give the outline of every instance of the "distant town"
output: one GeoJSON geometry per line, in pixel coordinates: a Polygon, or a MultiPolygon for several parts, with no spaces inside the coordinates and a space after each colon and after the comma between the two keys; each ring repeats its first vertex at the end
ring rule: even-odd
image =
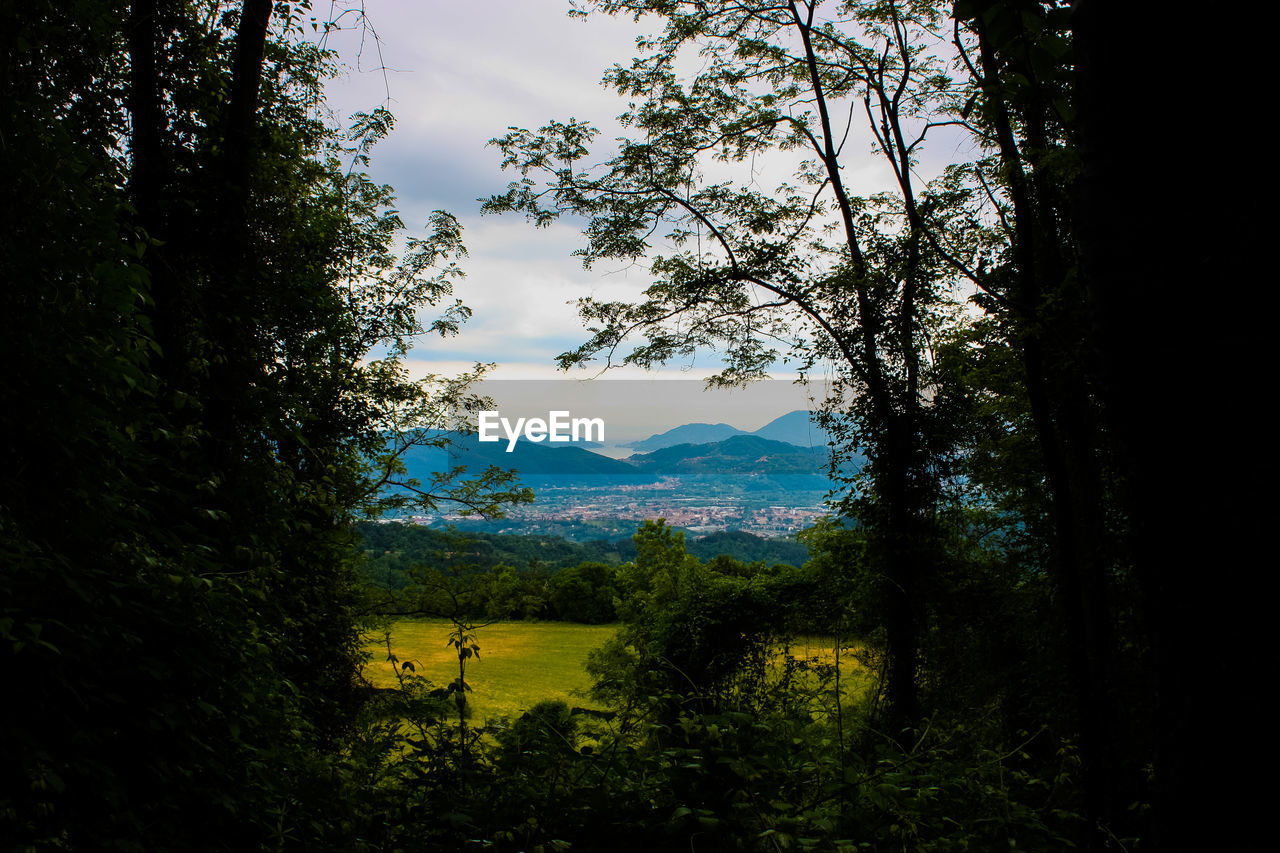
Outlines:
{"type": "MultiPolygon", "coordinates": [[[[663,518],[669,524],[698,534],[737,529],[766,537],[789,536],[813,524],[814,520],[830,511],[822,503],[824,492],[812,489],[799,492],[771,491],[733,495],[709,488],[706,479],[687,481],[670,476],[652,484],[617,484],[595,487],[585,486],[536,489],[537,500],[532,505],[510,508],[505,519],[485,523],[485,528],[493,532],[563,533],[566,525],[581,527],[586,533],[597,529],[603,538],[631,533],[641,520],[663,518]]],[[[456,513],[412,516],[413,524],[431,525],[473,522],[475,517],[456,513]]]]}

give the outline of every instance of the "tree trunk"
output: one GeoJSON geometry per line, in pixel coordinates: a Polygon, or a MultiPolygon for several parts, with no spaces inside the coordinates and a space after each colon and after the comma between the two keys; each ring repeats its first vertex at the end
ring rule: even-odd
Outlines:
{"type": "Polygon", "coordinates": [[[1114,692],[1111,663],[1115,653],[1108,588],[1100,456],[1103,451],[1080,355],[1088,350],[1088,330],[1081,327],[1083,296],[1068,277],[1069,261],[1063,249],[1065,211],[1055,210],[1057,200],[1040,168],[1027,175],[1022,162],[1048,147],[1042,116],[1047,106],[1036,98],[1034,67],[1017,55],[1005,55],[991,42],[981,16],[976,20],[985,93],[992,105],[1001,159],[1007,169],[1014,210],[1013,248],[1016,266],[1011,294],[1011,315],[1027,383],[1028,397],[1046,475],[1054,530],[1054,575],[1066,630],[1066,650],[1079,730],[1089,849],[1102,849],[1108,842],[1107,834],[1126,804],[1117,801],[1114,692]],[[1005,65],[1025,71],[1032,82],[1025,103],[1011,104],[999,77],[1005,65]],[[1020,145],[1013,132],[1013,114],[1018,113],[1026,140],[1020,145]]]}
{"type": "Polygon", "coordinates": [[[237,28],[231,83],[222,130],[222,155],[211,170],[215,189],[206,230],[213,276],[207,296],[214,325],[209,331],[217,355],[211,360],[210,395],[206,425],[210,433],[218,468],[233,467],[243,454],[236,449],[243,439],[240,427],[248,390],[264,364],[261,335],[261,282],[257,281],[248,216],[256,124],[267,31],[272,9],[271,0],[245,0],[237,28]]]}
{"type": "Polygon", "coordinates": [[[910,465],[904,443],[917,438],[899,435],[897,430],[890,429],[882,453],[883,472],[876,483],[885,493],[884,529],[876,534],[882,542],[886,600],[885,626],[887,650],[889,656],[886,691],[887,709],[886,722],[887,734],[896,737],[920,718],[920,707],[917,684],[919,647],[920,575],[919,556],[924,543],[918,540],[924,534],[919,521],[920,507],[912,506],[910,465]]]}

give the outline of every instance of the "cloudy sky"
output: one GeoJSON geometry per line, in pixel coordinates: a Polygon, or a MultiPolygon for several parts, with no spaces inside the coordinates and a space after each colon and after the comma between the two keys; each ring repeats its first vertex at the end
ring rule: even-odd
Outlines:
{"type": "MultiPolygon", "coordinates": [[[[372,152],[372,177],[396,188],[405,225],[420,230],[433,209],[445,209],[461,219],[469,255],[458,294],[475,313],[458,338],[423,338],[412,355],[415,372],[455,373],[479,361],[500,363],[497,379],[565,378],[554,367],[554,356],[586,340],[573,301],[586,294],[608,299],[635,296],[649,283],[644,268],[602,264],[586,272],[572,253],[583,242],[576,224],[565,222],[538,230],[519,216],[479,216],[479,199],[504,190],[513,175],[499,170],[500,154],[485,143],[514,126],[536,129],[551,119],[579,118],[602,128],[603,141],[621,134],[615,118],[627,105],[599,83],[604,70],[635,55],[635,36],[658,30],[657,22],[592,15],[587,21],[567,17],[568,0],[365,0],[368,19],[378,38],[361,29],[351,12],[339,19],[347,28],[329,37],[346,67],[343,76],[328,85],[328,101],[340,118],[385,104],[397,118],[394,132],[372,152]]],[[[887,186],[891,177],[882,161],[868,153],[863,161],[849,162],[847,178],[859,193],[887,186]]],[[[716,359],[710,354],[673,366],[667,372],[689,379],[714,373],[716,359]]],[[[849,151],[868,151],[870,143],[854,140],[849,151]]],[[[326,3],[317,2],[316,15],[326,14],[326,3]]]]}
{"type": "MultiPolygon", "coordinates": [[[[478,199],[504,190],[512,175],[499,170],[499,153],[485,144],[511,126],[537,128],[552,118],[580,117],[604,128],[608,139],[625,104],[598,84],[604,68],[631,57],[641,27],[628,20],[594,17],[588,22],[567,18],[568,0],[367,0],[368,17],[381,43],[355,28],[329,37],[347,67],[344,76],[328,85],[328,102],[341,116],[387,103],[397,120],[393,133],[374,150],[370,171],[375,179],[395,187],[405,225],[420,229],[431,211],[443,208],[461,219],[469,255],[463,265],[467,276],[457,293],[475,313],[457,339],[423,338],[412,356],[425,372],[450,372],[480,361],[499,361],[501,378],[564,377],[555,371],[553,357],[586,339],[572,302],[586,293],[610,298],[636,293],[648,283],[642,270],[602,266],[587,272],[571,254],[582,242],[577,226],[567,223],[537,230],[520,216],[480,216],[478,199]]],[[[353,14],[342,23],[355,25],[353,14]]]]}

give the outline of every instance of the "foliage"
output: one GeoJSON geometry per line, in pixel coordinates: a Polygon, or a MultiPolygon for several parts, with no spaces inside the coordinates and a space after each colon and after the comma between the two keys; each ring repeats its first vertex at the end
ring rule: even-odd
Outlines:
{"type": "MultiPolygon", "coordinates": [[[[500,564],[525,568],[540,565],[553,569],[569,567],[584,562],[602,562],[613,565],[634,560],[637,551],[631,536],[618,540],[571,541],[559,536],[486,533],[472,530],[431,528],[407,523],[384,523],[362,522],[356,525],[371,564],[370,570],[381,573],[375,579],[382,586],[397,586],[397,576],[417,563],[443,563],[462,558],[468,563],[486,570],[500,564]]],[[[723,555],[745,562],[782,563],[798,567],[808,559],[808,550],[791,539],[769,539],[744,531],[721,531],[686,540],[687,551],[704,561],[723,555]]]]}
{"type": "MultiPolygon", "coordinates": [[[[1143,832],[1140,803],[1149,796],[1145,768],[1157,754],[1179,753],[1167,728],[1164,752],[1155,751],[1148,730],[1162,718],[1152,704],[1151,678],[1160,675],[1167,695],[1186,694],[1151,658],[1171,636],[1162,600],[1187,605],[1182,585],[1164,586],[1153,506],[1164,501],[1141,484],[1159,476],[1132,398],[1146,393],[1122,317],[1141,326],[1136,270],[1117,227],[1104,234],[1093,223],[1113,202],[1096,175],[1119,176],[1121,142],[1102,133],[1096,115],[1116,115],[1095,69],[1112,60],[1095,46],[1091,63],[1077,69],[1073,18],[1061,3],[965,2],[949,10],[931,2],[739,3],[602,0],[581,7],[656,21],[660,32],[640,40],[638,57],[607,72],[605,82],[629,100],[616,150],[593,158],[596,131],[577,119],[510,131],[493,142],[517,177],[486,209],[521,212],[542,227],[567,214],[585,218],[583,261],[645,259],[654,281],[637,302],[580,301],[591,338],[560,361],[654,365],[712,346],[724,356],[723,384],[757,377],[781,355],[808,369],[830,362],[839,388],[826,425],[848,451],[864,447],[868,463],[841,509],[855,521],[852,533],[821,535],[814,566],[858,630],[885,655],[883,725],[903,746],[928,713],[992,707],[1006,735],[1041,724],[1080,745],[1085,823],[1078,841],[1097,847],[1143,832]],[[859,197],[848,178],[850,128],[861,113],[873,149],[893,174],[892,191],[859,197]],[[974,156],[922,179],[924,146],[946,127],[966,141],[974,156]],[[1093,98],[1094,118],[1078,123],[1081,93],[1093,98]],[[963,288],[981,314],[952,310],[963,288]],[[759,178],[784,171],[792,177],[773,187],[759,178]]],[[[645,608],[684,600],[666,591],[686,573],[669,567],[656,573],[645,608]]],[[[1108,33],[1105,15],[1084,13],[1085,33],[1108,33]]],[[[687,610],[677,620],[700,638],[687,610]]],[[[1160,783],[1185,791],[1168,771],[1160,783]]]]}
{"type": "MultiPolygon", "coordinates": [[[[635,541],[573,543],[554,537],[472,533],[429,529],[407,524],[358,524],[368,557],[363,572],[381,591],[375,598],[379,611],[390,614],[411,612],[487,619],[540,618],[599,624],[615,621],[619,571],[626,575],[638,552],[635,541]]],[[[762,570],[763,558],[778,555],[795,559],[806,549],[792,540],[767,540],[742,531],[706,536],[691,543],[726,575],[762,570]],[[749,564],[730,555],[734,554],[758,557],[749,564]]]]}
{"type": "MultiPolygon", "coordinates": [[[[787,620],[813,604],[798,597],[795,579],[722,575],[687,562],[677,533],[657,523],[636,532],[641,558],[628,587],[644,604],[622,609],[631,615],[616,638],[591,657],[598,695],[610,699],[607,710],[582,709],[557,700],[535,703],[513,719],[490,721],[466,764],[433,765],[452,739],[432,713],[425,713],[406,736],[409,751],[422,757],[392,767],[401,779],[393,785],[395,802],[443,816],[411,830],[444,846],[477,843],[496,849],[590,849],[604,840],[620,850],[686,849],[753,850],[805,849],[870,850],[1062,849],[1079,827],[1075,801],[1076,750],[1044,731],[1003,734],[990,717],[928,720],[904,747],[873,729],[865,700],[848,684],[857,668],[846,661],[844,687],[829,657],[794,658],[772,640],[785,635],[787,620]],[[679,584],[679,570],[700,571],[701,584],[679,584]]],[[[387,844],[404,843],[412,823],[378,823],[387,844]]]]}
{"type": "MultiPolygon", "coordinates": [[[[343,794],[354,772],[342,754],[359,704],[361,587],[351,521],[386,504],[380,488],[394,477],[403,443],[467,407],[466,381],[410,380],[402,363],[409,339],[423,331],[454,332],[467,311],[449,300],[462,250],[457,221],[441,212],[398,259],[392,245],[401,227],[389,189],[372,183],[358,168],[391,122],[385,110],[358,116],[348,132],[322,122],[321,86],[334,58],[306,39],[307,4],[139,2],[130,5],[87,1],[4,7],[4,237],[0,263],[4,355],[24,368],[5,372],[0,420],[0,542],[6,567],[0,578],[0,651],[6,683],[22,686],[0,721],[0,835],[18,848],[217,849],[360,847],[343,794]],[[445,302],[441,319],[425,324],[419,309],[445,302]]],[[[454,498],[484,511],[527,494],[506,490],[507,477],[492,470],[473,482],[444,478],[416,492],[420,505],[454,498]]]]}

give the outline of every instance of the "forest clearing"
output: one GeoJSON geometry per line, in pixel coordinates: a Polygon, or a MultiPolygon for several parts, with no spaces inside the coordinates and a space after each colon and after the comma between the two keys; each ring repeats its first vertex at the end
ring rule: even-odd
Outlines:
{"type": "MultiPolygon", "coordinates": [[[[586,668],[588,656],[616,634],[620,625],[588,625],[566,622],[526,621],[502,621],[475,627],[480,654],[467,662],[466,681],[472,689],[467,698],[472,707],[471,718],[477,722],[504,717],[516,717],[541,701],[563,701],[571,707],[598,708],[602,707],[587,694],[592,682],[586,668]]],[[[378,689],[398,688],[395,666],[409,662],[413,673],[427,678],[436,689],[445,687],[458,676],[457,651],[446,642],[455,625],[447,619],[433,618],[397,619],[383,630],[388,633],[372,632],[366,647],[369,656],[361,675],[378,689]]],[[[787,654],[810,665],[835,665],[836,658],[831,637],[800,636],[777,648],[772,663],[773,677],[781,681],[783,664],[787,654]]],[[[844,695],[851,700],[865,699],[873,681],[856,656],[858,648],[844,648],[840,665],[844,695]]]]}

